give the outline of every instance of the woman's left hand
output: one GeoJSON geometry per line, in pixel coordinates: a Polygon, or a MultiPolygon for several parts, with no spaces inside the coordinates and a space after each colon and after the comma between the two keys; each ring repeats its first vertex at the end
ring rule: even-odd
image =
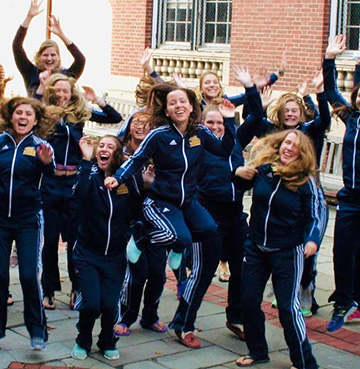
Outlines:
{"type": "Polygon", "coordinates": [[[306,243],[304,250],[304,254],[305,258],[307,258],[314,255],[317,251],[318,250],[318,246],[315,242],[311,241],[310,241],[306,243]]]}
{"type": "Polygon", "coordinates": [[[46,165],[50,164],[52,160],[53,152],[52,148],[48,145],[44,144],[40,144],[37,148],[36,150],[38,158],[46,165]]]}
{"type": "Polygon", "coordinates": [[[220,105],[219,106],[219,110],[223,117],[226,118],[233,118],[235,115],[235,106],[228,100],[224,98],[223,98],[220,105]]]}

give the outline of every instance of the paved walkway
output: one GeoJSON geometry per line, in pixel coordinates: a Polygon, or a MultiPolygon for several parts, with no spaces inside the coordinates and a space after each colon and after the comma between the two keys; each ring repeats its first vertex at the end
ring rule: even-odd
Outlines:
{"type": "MultiPolygon", "coordinates": [[[[138,323],[131,327],[132,334],[119,340],[118,345],[121,355],[119,360],[110,362],[103,358],[94,344],[93,351],[85,361],[73,360],[70,355],[77,332],[75,326],[77,313],[68,309],[68,294],[70,285],[67,277],[64,248],[61,248],[60,255],[63,292],[56,295],[57,310],[47,312],[50,334],[49,342],[46,351],[39,353],[32,352],[29,348],[29,338],[23,323],[23,306],[21,289],[19,284],[17,268],[11,268],[11,289],[16,303],[9,308],[7,337],[0,341],[0,368],[35,369],[67,368],[80,369],[87,368],[108,369],[113,368],[136,369],[187,369],[210,368],[217,369],[236,368],[235,361],[240,355],[247,353],[246,345],[225,328],[225,320],[224,307],[226,306],[227,284],[218,282],[216,277],[206,296],[198,315],[197,324],[199,331],[198,335],[204,348],[196,350],[189,349],[180,344],[172,331],[161,334],[142,329],[138,323]]],[[[313,350],[321,369],[360,369],[360,320],[349,322],[341,329],[334,333],[327,332],[325,328],[333,307],[326,301],[333,288],[332,257],[332,240],[334,217],[334,209],[332,209],[330,221],[318,261],[317,300],[321,306],[318,315],[306,319],[309,339],[313,342],[313,350]]],[[[263,307],[267,318],[266,327],[271,359],[270,363],[258,366],[264,369],[285,369],[291,366],[276,309],[272,308],[270,302],[273,298],[270,287],[265,291],[263,307]]],[[[166,322],[170,321],[177,305],[175,296],[176,284],[173,275],[169,272],[166,287],[160,305],[160,318],[166,322]]],[[[94,330],[95,335],[100,331],[98,322],[94,330]]]]}

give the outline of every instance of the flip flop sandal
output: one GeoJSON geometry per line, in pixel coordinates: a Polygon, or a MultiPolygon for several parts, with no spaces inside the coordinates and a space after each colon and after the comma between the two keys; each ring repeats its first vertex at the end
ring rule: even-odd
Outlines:
{"type": "Polygon", "coordinates": [[[246,355],[241,357],[235,362],[237,366],[242,367],[250,367],[259,364],[267,363],[271,360],[269,358],[265,359],[253,359],[251,356],[247,355],[246,355]],[[241,364],[241,363],[237,361],[241,359],[244,360],[252,360],[250,363],[246,364],[241,364]]]}
{"type": "Polygon", "coordinates": [[[131,333],[130,329],[128,327],[125,323],[118,323],[120,324],[116,324],[114,328],[114,335],[117,337],[125,336],[129,336],[131,333]]]}
{"type": "Polygon", "coordinates": [[[143,328],[148,329],[154,331],[158,333],[165,333],[167,330],[167,325],[163,323],[164,325],[162,328],[160,325],[160,320],[157,321],[151,325],[147,327],[143,327],[143,328]]]}

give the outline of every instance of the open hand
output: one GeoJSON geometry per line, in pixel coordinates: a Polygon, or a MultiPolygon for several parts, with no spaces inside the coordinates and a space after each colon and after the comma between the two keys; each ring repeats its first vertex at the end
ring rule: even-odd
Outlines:
{"type": "Polygon", "coordinates": [[[80,151],[81,149],[83,159],[86,160],[90,161],[92,159],[94,151],[94,143],[90,138],[89,136],[84,136],[80,139],[79,143],[80,151]]]}
{"type": "Polygon", "coordinates": [[[52,160],[53,155],[53,151],[50,145],[42,144],[40,144],[37,148],[36,150],[38,158],[46,165],[50,164],[50,163],[52,160]]]}

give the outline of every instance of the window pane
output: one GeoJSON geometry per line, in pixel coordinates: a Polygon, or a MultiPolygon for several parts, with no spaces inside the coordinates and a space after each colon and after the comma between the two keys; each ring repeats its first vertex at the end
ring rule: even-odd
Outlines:
{"type": "Polygon", "coordinates": [[[359,42],[359,28],[348,28],[348,34],[347,32],[348,42],[348,48],[351,50],[358,50],[360,45],[359,42]]]}
{"type": "Polygon", "coordinates": [[[356,3],[349,3],[348,8],[348,25],[352,25],[359,26],[360,22],[360,2],[356,3]]]}
{"type": "Polygon", "coordinates": [[[209,22],[214,22],[215,20],[215,15],[216,7],[215,3],[209,3],[206,7],[206,21],[209,22]]]}
{"type": "Polygon", "coordinates": [[[218,4],[217,21],[220,22],[226,22],[227,20],[227,15],[229,4],[227,3],[220,3],[218,4]]]}
{"type": "Polygon", "coordinates": [[[175,21],[175,9],[167,9],[167,16],[166,14],[167,21],[175,21]]]}
{"type": "Polygon", "coordinates": [[[221,24],[217,25],[217,31],[216,38],[215,42],[218,43],[226,43],[226,32],[227,26],[224,24],[221,24]]]}
{"type": "Polygon", "coordinates": [[[179,24],[179,22],[176,26],[176,40],[174,40],[180,42],[184,41],[188,41],[185,36],[185,24],[179,24]]]}
{"type": "Polygon", "coordinates": [[[214,24],[206,24],[205,27],[205,43],[212,43],[214,42],[215,28],[214,24]]]}
{"type": "Polygon", "coordinates": [[[168,41],[174,41],[174,29],[175,31],[174,24],[172,23],[167,23],[166,28],[166,33],[165,40],[168,41]]]}

